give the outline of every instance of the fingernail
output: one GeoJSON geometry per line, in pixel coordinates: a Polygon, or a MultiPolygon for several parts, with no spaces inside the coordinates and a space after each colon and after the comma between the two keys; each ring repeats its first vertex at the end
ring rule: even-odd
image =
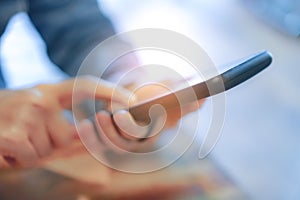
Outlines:
{"type": "Polygon", "coordinates": [[[90,125],[91,123],[92,122],[88,119],[85,119],[80,122],[85,125],[90,125]]]}
{"type": "Polygon", "coordinates": [[[106,116],[110,114],[108,112],[104,110],[101,110],[97,112],[97,114],[106,115],[106,116]]]}
{"type": "Polygon", "coordinates": [[[127,120],[129,116],[128,117],[129,113],[127,111],[123,110],[119,110],[114,113],[113,114],[113,118],[115,122],[117,122],[118,125],[125,125],[124,123],[128,122],[128,120],[127,120]]]}

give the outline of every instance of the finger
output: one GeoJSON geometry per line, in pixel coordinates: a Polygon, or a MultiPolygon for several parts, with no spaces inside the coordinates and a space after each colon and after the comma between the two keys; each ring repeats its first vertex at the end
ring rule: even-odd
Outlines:
{"type": "Polygon", "coordinates": [[[101,111],[96,114],[97,123],[97,127],[100,134],[99,135],[101,139],[102,142],[111,149],[117,152],[121,153],[125,151],[129,151],[133,149],[134,149],[134,142],[126,139],[122,137],[116,129],[114,125],[111,117],[110,114],[104,111],[101,111]]]}
{"type": "Polygon", "coordinates": [[[0,155],[2,155],[6,163],[13,167],[20,166],[32,166],[37,162],[39,157],[31,143],[28,139],[28,138],[16,133],[9,133],[7,137],[2,137],[0,140],[0,155]]]}
{"type": "Polygon", "coordinates": [[[39,157],[43,157],[47,156],[51,153],[53,149],[50,140],[50,138],[44,124],[40,124],[40,126],[35,127],[35,129],[30,132],[29,135],[29,139],[36,151],[39,157]]]}
{"type": "Polygon", "coordinates": [[[126,105],[129,99],[129,98],[133,98],[131,93],[127,90],[123,88],[117,86],[107,81],[90,76],[86,76],[84,77],[80,77],[75,79],[71,79],[58,84],[53,85],[56,95],[59,97],[62,108],[69,108],[72,104],[72,96],[75,104],[79,103],[88,98],[93,99],[111,100],[119,102],[126,105]],[[72,95],[74,91],[74,97],[72,95]]]}
{"type": "Polygon", "coordinates": [[[74,138],[74,126],[69,123],[62,115],[61,113],[53,112],[47,119],[47,130],[49,134],[50,138],[52,142],[55,147],[63,147],[71,142],[74,138]]]}
{"type": "Polygon", "coordinates": [[[162,115],[163,116],[158,116],[151,118],[151,122],[149,124],[145,125],[141,125],[137,124],[133,118],[129,113],[129,112],[122,110],[114,114],[113,118],[116,124],[121,135],[127,139],[131,140],[142,141],[146,139],[149,139],[161,133],[164,128],[166,121],[166,116],[162,115]]]}
{"type": "Polygon", "coordinates": [[[132,116],[128,112],[124,110],[121,110],[113,114],[113,119],[118,128],[118,130],[121,135],[122,136],[129,140],[138,140],[144,138],[153,125],[151,123],[155,123],[152,121],[150,124],[146,125],[142,126],[143,125],[138,125],[134,120],[132,116]]]}
{"type": "Polygon", "coordinates": [[[16,161],[18,164],[19,165],[23,167],[27,167],[34,166],[37,162],[39,159],[39,157],[37,153],[32,145],[29,140],[24,140],[23,142],[12,148],[15,148],[13,152],[14,152],[16,161]]]}
{"type": "Polygon", "coordinates": [[[97,154],[100,153],[102,153],[106,148],[104,144],[100,142],[99,138],[98,138],[97,134],[94,129],[94,126],[90,120],[83,120],[83,121],[79,123],[78,132],[81,140],[88,149],[90,151],[97,154]]]}

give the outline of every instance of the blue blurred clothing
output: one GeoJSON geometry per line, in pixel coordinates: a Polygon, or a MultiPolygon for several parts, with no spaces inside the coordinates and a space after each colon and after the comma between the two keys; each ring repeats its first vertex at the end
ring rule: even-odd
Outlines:
{"type": "MultiPolygon", "coordinates": [[[[101,12],[97,0],[0,0],[0,35],[2,35],[9,20],[12,16],[20,12],[26,12],[34,25],[46,43],[48,54],[53,63],[60,67],[63,71],[72,76],[75,75],[82,61],[85,57],[87,53],[99,43],[108,37],[114,34],[114,29],[110,21],[101,12]]],[[[5,87],[5,81],[0,69],[0,87],[5,87]]]]}

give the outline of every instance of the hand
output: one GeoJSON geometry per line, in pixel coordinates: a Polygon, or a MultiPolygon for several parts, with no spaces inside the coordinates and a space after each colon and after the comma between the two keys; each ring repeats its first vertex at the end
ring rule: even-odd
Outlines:
{"type": "MultiPolygon", "coordinates": [[[[0,91],[0,167],[21,166],[26,167],[33,166],[41,159],[48,156],[56,149],[68,146],[73,140],[76,133],[74,125],[70,123],[63,117],[62,112],[66,109],[70,109],[72,104],[73,87],[75,79],[71,79],[57,84],[41,85],[28,89],[20,90],[6,90],[0,91]]],[[[82,100],[89,98],[94,98],[108,100],[114,95],[114,100],[124,103],[128,98],[128,93],[121,89],[116,88],[110,83],[102,81],[100,86],[95,79],[88,77],[81,77],[76,80],[79,86],[77,94],[80,98],[78,103],[82,100]]]]}
{"type": "MultiPolygon", "coordinates": [[[[177,108],[170,110],[166,113],[167,117],[165,121],[160,117],[150,126],[142,126],[136,123],[130,114],[130,113],[124,110],[119,110],[112,115],[105,111],[101,111],[96,114],[96,118],[97,132],[99,133],[100,141],[98,139],[95,134],[84,135],[84,133],[89,133],[94,132],[94,128],[91,122],[87,121],[84,126],[84,130],[82,136],[86,145],[92,152],[96,152],[98,150],[92,148],[99,147],[109,149],[119,153],[129,151],[144,151],[153,145],[163,130],[170,128],[176,125],[179,119],[189,113],[197,110],[205,100],[202,100],[186,105],[182,108],[177,108]],[[144,137],[148,137],[146,142],[141,142],[144,137]]],[[[141,88],[134,93],[136,98],[135,103],[146,100],[155,96],[168,92],[165,87],[156,84],[154,85],[148,85],[141,88]]]]}
{"type": "MultiPolygon", "coordinates": [[[[168,110],[166,120],[158,119],[156,121],[151,127],[147,126],[141,126],[135,122],[131,115],[126,111],[124,110],[116,112],[112,115],[108,112],[104,111],[97,113],[95,117],[97,129],[101,141],[97,138],[97,133],[88,134],[94,132],[94,125],[89,121],[85,121],[82,133],[82,137],[86,146],[96,152],[103,150],[103,148],[120,152],[146,149],[154,143],[159,136],[159,133],[166,129],[173,127],[177,124],[179,119],[189,113],[197,110],[205,100],[201,100],[179,108],[168,110]],[[143,137],[150,137],[144,142],[140,142],[143,137]]],[[[132,68],[132,66],[139,66],[140,64],[135,55],[129,54],[131,56],[123,57],[122,58],[119,63],[111,67],[107,74],[105,74],[104,78],[122,85],[129,90],[135,93],[136,99],[135,103],[140,102],[167,92],[166,87],[162,87],[158,84],[152,85],[146,85],[139,89],[140,86],[150,82],[160,82],[156,76],[157,70],[148,71],[146,68],[132,68]],[[124,74],[126,75],[124,79],[124,74]]],[[[178,83],[185,82],[181,76],[179,81],[174,79],[178,78],[178,76],[173,77],[174,73],[167,73],[163,75],[170,81],[162,82],[162,85],[168,86],[170,88],[174,88],[174,86],[178,86],[178,83]]],[[[108,106],[107,110],[111,111],[110,106],[108,106]]],[[[124,105],[119,108],[125,107],[124,105]]]]}

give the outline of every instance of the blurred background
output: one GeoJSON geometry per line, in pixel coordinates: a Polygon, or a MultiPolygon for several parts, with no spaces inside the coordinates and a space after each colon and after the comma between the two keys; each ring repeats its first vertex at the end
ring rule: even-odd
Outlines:
{"type": "MultiPolygon", "coordinates": [[[[222,136],[213,151],[209,156],[217,162],[220,168],[228,174],[235,183],[253,199],[300,199],[300,94],[299,90],[300,82],[300,0],[228,0],[220,1],[216,0],[162,1],[155,0],[149,1],[127,0],[99,0],[101,8],[114,23],[117,31],[121,32],[139,28],[162,28],[172,30],[183,34],[195,41],[207,52],[220,71],[224,71],[227,66],[234,61],[264,49],[270,51],[273,55],[274,60],[272,65],[261,74],[227,93],[226,106],[226,116],[222,136]]],[[[37,82],[53,82],[66,78],[48,59],[43,41],[32,26],[26,15],[21,13],[14,17],[1,41],[1,54],[5,73],[9,78],[9,87],[14,88],[29,86],[37,82]]],[[[208,112],[208,105],[204,105],[204,108],[199,112],[208,112]]]]}

